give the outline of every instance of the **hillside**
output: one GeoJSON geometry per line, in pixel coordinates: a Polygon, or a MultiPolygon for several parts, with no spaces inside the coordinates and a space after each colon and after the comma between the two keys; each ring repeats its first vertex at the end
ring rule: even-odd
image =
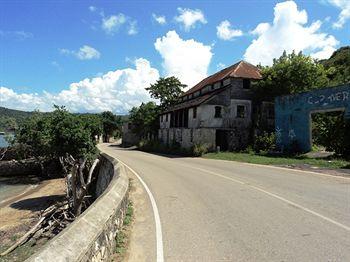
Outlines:
{"type": "Polygon", "coordinates": [[[31,116],[34,112],[29,112],[11,109],[6,108],[4,107],[0,107],[0,131],[6,131],[16,129],[18,126],[20,124],[27,118],[31,116]]]}
{"type": "Polygon", "coordinates": [[[330,58],[326,60],[321,60],[320,63],[328,70],[328,74],[327,74],[330,80],[330,85],[336,85],[348,83],[350,82],[350,46],[346,46],[340,48],[334,52],[330,58]]]}

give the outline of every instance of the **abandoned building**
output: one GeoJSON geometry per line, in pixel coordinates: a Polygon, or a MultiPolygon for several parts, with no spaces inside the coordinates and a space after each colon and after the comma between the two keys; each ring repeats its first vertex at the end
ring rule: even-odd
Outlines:
{"type": "Polygon", "coordinates": [[[257,81],[262,78],[260,71],[257,67],[244,61],[239,62],[216,73],[204,79],[197,84],[182,95],[179,103],[165,111],[160,116],[159,140],[167,144],[178,143],[184,148],[189,148],[196,144],[205,144],[210,150],[214,150],[220,147],[220,150],[236,150],[246,147],[254,133],[253,122],[254,116],[258,115],[261,122],[273,129],[274,117],[274,110],[273,103],[269,102],[263,102],[257,105],[254,101],[254,94],[251,88],[252,81],[257,81]]]}

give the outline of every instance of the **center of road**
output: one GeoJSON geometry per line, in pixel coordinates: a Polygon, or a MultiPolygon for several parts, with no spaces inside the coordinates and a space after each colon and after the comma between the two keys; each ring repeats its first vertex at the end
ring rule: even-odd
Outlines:
{"type": "Polygon", "coordinates": [[[228,177],[218,173],[209,171],[205,169],[200,168],[187,165],[180,164],[178,164],[183,166],[183,167],[195,169],[211,175],[213,175],[233,182],[247,186],[255,190],[259,191],[268,195],[272,197],[280,200],[284,202],[300,209],[308,213],[327,221],[333,224],[350,232],[350,227],[336,221],[319,213],[301,205],[275,194],[275,193],[270,192],[258,187],[245,182],[234,178],[228,177]]]}

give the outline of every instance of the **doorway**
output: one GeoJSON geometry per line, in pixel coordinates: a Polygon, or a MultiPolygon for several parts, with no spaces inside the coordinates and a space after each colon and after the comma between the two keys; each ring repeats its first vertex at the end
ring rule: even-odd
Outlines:
{"type": "Polygon", "coordinates": [[[220,151],[227,151],[228,149],[228,144],[229,132],[226,130],[216,130],[216,146],[219,147],[220,147],[220,151]]]}

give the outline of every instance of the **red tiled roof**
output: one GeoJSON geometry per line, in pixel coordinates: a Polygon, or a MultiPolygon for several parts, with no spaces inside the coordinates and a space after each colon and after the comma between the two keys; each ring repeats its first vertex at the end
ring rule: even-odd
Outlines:
{"type": "Polygon", "coordinates": [[[260,73],[260,70],[255,66],[251,64],[244,61],[241,61],[237,63],[218,72],[204,79],[197,84],[186,92],[185,91],[184,95],[187,95],[195,92],[199,90],[208,85],[210,85],[220,81],[228,77],[240,78],[257,79],[262,79],[262,77],[260,73]]]}
{"type": "Polygon", "coordinates": [[[202,95],[198,97],[175,105],[164,112],[162,113],[166,113],[169,112],[186,108],[189,108],[197,106],[203,103],[215,95],[224,90],[225,89],[220,89],[213,92],[211,92],[207,94],[202,95]]]}

